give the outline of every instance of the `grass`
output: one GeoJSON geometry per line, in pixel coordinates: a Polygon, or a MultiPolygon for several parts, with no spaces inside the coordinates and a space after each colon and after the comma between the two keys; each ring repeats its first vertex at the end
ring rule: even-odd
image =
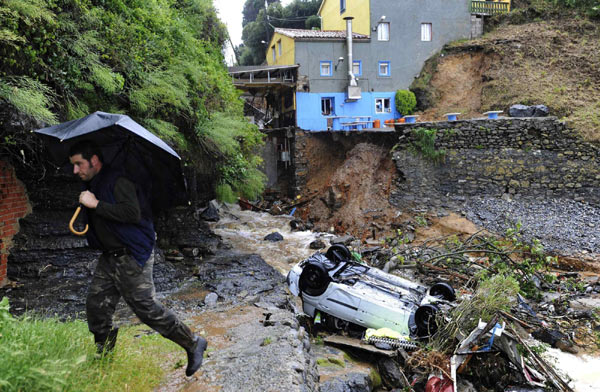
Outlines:
{"type": "MultiPolygon", "coordinates": [[[[93,359],[95,351],[92,336],[88,331],[86,323],[78,320],[62,322],[55,318],[45,318],[29,315],[17,319],[6,317],[6,312],[0,319],[0,388],[1,392],[23,391],[148,391],[159,385],[169,367],[165,366],[165,358],[169,358],[169,354],[175,353],[183,355],[183,351],[175,344],[154,333],[145,326],[134,326],[122,328],[119,334],[119,339],[114,353],[100,360],[93,359]]],[[[0,306],[0,313],[5,311],[0,306]]]]}

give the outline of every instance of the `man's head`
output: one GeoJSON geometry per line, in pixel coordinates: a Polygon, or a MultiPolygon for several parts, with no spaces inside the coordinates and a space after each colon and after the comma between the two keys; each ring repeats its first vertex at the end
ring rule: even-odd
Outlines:
{"type": "Polygon", "coordinates": [[[70,162],[74,165],[73,169],[73,173],[79,176],[84,181],[89,181],[101,170],[103,159],[102,151],[96,143],[88,140],[83,140],[73,145],[69,151],[70,162]]]}

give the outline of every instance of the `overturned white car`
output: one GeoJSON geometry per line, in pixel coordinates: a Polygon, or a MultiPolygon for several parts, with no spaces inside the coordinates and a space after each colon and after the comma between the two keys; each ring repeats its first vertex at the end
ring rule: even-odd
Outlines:
{"type": "Polygon", "coordinates": [[[453,288],[446,283],[437,283],[429,288],[371,267],[353,261],[349,250],[344,245],[332,245],[325,254],[317,253],[294,266],[287,276],[287,283],[292,293],[302,298],[304,312],[313,318],[319,310],[330,328],[343,329],[349,322],[366,328],[389,328],[406,336],[417,337],[431,336],[436,331],[435,315],[444,304],[448,304],[456,298],[453,288]]]}

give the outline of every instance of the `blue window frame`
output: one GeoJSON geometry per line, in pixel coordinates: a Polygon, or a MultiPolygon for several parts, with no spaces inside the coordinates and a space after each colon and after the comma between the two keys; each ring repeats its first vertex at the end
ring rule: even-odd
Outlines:
{"type": "Polygon", "coordinates": [[[346,7],[346,0],[340,0],[340,13],[341,15],[344,11],[345,13],[346,7]]]}
{"type": "Polygon", "coordinates": [[[322,97],[321,100],[321,112],[323,116],[333,115],[335,106],[334,105],[334,97],[322,97]]]}
{"type": "Polygon", "coordinates": [[[362,61],[360,60],[353,60],[353,64],[352,71],[355,76],[362,76],[362,61]]]}
{"type": "Polygon", "coordinates": [[[320,61],[320,76],[332,76],[332,61],[320,61]]]}
{"type": "Polygon", "coordinates": [[[381,76],[391,76],[391,74],[390,61],[379,61],[378,71],[378,75],[381,76]]]}

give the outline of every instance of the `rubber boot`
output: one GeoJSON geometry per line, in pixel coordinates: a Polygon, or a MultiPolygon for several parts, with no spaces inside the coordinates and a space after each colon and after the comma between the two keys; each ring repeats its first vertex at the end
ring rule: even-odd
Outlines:
{"type": "Polygon", "coordinates": [[[200,336],[196,336],[194,347],[190,350],[186,350],[188,359],[188,364],[186,370],[186,376],[190,377],[201,367],[203,360],[203,356],[205,351],[207,347],[207,343],[206,339],[200,336]]]}
{"type": "Polygon", "coordinates": [[[96,357],[101,358],[112,352],[116,344],[117,337],[119,328],[113,328],[105,335],[94,335],[96,347],[96,357]]]}
{"type": "Polygon", "coordinates": [[[190,329],[184,323],[179,323],[177,327],[168,335],[166,337],[179,345],[187,351],[188,363],[186,370],[186,376],[191,376],[199,369],[202,363],[204,351],[206,350],[207,345],[207,341],[202,337],[194,335],[190,329]]]}

